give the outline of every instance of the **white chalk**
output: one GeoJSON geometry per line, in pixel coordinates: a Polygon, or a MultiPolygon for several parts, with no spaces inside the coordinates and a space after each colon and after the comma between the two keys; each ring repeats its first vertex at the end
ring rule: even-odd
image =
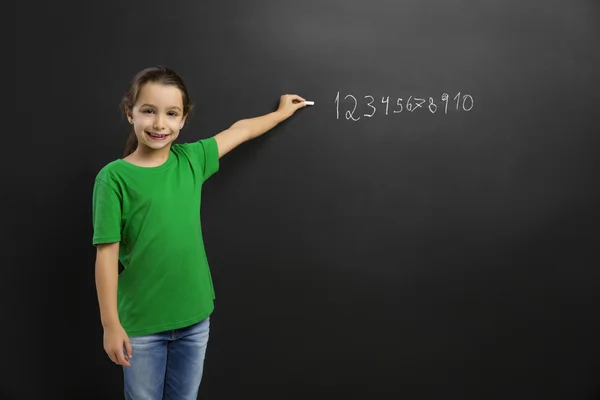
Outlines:
{"type": "Polygon", "coordinates": [[[305,105],[314,105],[314,101],[305,101],[305,103],[304,101],[305,105]]]}

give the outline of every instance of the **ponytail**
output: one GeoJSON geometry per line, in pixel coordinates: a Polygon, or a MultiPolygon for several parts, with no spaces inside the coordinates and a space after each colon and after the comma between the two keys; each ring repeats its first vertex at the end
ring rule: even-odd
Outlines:
{"type": "Polygon", "coordinates": [[[134,131],[132,130],[129,135],[126,142],[125,147],[125,149],[123,157],[124,158],[131,154],[136,150],[138,143],[137,138],[134,131]]]}

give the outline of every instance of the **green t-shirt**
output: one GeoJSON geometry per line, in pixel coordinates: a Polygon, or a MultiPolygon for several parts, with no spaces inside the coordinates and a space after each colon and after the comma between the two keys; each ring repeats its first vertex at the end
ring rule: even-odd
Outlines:
{"type": "Polygon", "coordinates": [[[219,169],[218,145],[213,137],[191,143],[172,145],[168,160],[162,165],[155,167],[140,167],[120,159],[111,162],[101,169],[96,178],[93,193],[93,244],[120,242],[119,259],[125,268],[119,276],[117,301],[120,321],[128,336],[139,336],[188,326],[208,317],[213,310],[214,290],[203,241],[200,220],[201,189],[204,182],[219,169]]]}

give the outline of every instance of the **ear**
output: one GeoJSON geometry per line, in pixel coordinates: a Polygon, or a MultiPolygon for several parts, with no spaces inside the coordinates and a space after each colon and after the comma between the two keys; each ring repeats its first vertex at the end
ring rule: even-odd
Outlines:
{"type": "Polygon", "coordinates": [[[125,109],[125,113],[127,117],[129,123],[132,124],[133,124],[133,117],[131,111],[129,109],[125,109]]]}
{"type": "Polygon", "coordinates": [[[184,127],[187,116],[184,116],[181,121],[180,124],[180,129],[184,129],[182,128],[184,127]]]}

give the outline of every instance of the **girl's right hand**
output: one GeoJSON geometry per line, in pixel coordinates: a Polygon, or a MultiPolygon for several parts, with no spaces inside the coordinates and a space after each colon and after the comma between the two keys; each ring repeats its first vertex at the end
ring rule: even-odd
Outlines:
{"type": "Polygon", "coordinates": [[[117,325],[106,327],[104,329],[104,348],[111,361],[119,365],[127,366],[131,365],[129,361],[132,357],[132,350],[129,338],[121,324],[115,324],[117,325]],[[125,349],[126,354],[123,353],[125,349]]]}
{"type": "Polygon", "coordinates": [[[293,115],[297,110],[305,106],[305,100],[304,98],[294,94],[285,94],[280,97],[280,102],[277,111],[287,119],[293,115]]]}

